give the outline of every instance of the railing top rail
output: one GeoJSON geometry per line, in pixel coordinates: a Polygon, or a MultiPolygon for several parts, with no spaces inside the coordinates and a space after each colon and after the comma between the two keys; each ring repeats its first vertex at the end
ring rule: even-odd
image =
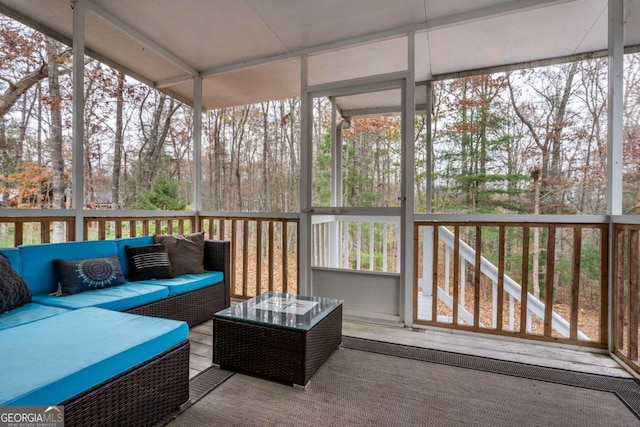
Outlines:
{"type": "Polygon", "coordinates": [[[64,218],[75,217],[75,211],[63,209],[0,209],[0,218],[29,218],[33,217],[35,218],[44,217],[48,219],[53,217],[64,218]]]}
{"type": "Polygon", "coordinates": [[[530,225],[543,224],[592,225],[605,225],[609,224],[609,217],[605,215],[477,215],[455,214],[416,214],[413,219],[417,222],[424,222],[444,224],[463,224],[467,223],[472,224],[478,223],[487,224],[503,224],[530,225]]]}
{"type": "Polygon", "coordinates": [[[312,224],[317,224],[330,223],[340,221],[362,222],[365,223],[383,223],[400,224],[400,217],[379,216],[372,216],[350,215],[314,215],[312,219],[312,224]]]}
{"type": "Polygon", "coordinates": [[[223,212],[207,211],[199,212],[198,216],[201,218],[207,218],[209,217],[227,219],[276,219],[299,220],[299,213],[286,213],[278,212],[274,213],[254,212],[231,212],[227,211],[223,212]]]}

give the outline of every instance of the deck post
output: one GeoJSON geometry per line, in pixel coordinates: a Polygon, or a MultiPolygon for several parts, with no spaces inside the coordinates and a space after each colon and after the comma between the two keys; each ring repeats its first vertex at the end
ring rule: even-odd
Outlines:
{"type": "Polygon", "coordinates": [[[85,5],[84,0],[72,0],[73,11],[72,70],[73,95],[72,106],[72,195],[72,206],[75,216],[75,240],[83,240],[84,220],[83,214],[84,188],[83,166],[84,138],[84,64],[85,42],[85,5]]]}
{"type": "Polygon", "coordinates": [[[415,136],[415,48],[415,33],[410,31],[407,35],[407,76],[403,87],[402,132],[402,173],[401,220],[400,225],[402,242],[400,251],[402,266],[400,270],[401,284],[399,313],[406,326],[412,326],[414,317],[414,306],[413,302],[415,297],[413,290],[414,242],[414,202],[415,146],[414,142],[415,136]]]}
{"type": "MultiPolygon", "coordinates": [[[[342,120],[337,121],[337,110],[335,97],[331,97],[331,129],[332,145],[331,168],[331,207],[340,207],[342,204],[342,136],[342,120]]],[[[340,268],[340,254],[341,250],[338,217],[329,223],[328,254],[328,267],[335,268],[340,268]]]]}
{"type": "Polygon", "coordinates": [[[194,102],[193,103],[193,182],[192,205],[192,210],[195,211],[196,218],[195,225],[195,231],[199,231],[199,213],[202,209],[202,205],[201,184],[202,180],[201,165],[202,143],[202,78],[199,76],[194,76],[193,81],[194,102]]]}
{"type": "MultiPolygon", "coordinates": [[[[623,125],[623,73],[624,51],[624,7],[623,0],[609,0],[608,5],[608,102],[607,121],[608,125],[607,140],[607,213],[609,217],[609,248],[614,248],[613,242],[614,228],[612,216],[622,215],[623,125]]],[[[609,352],[613,353],[613,336],[611,328],[613,323],[612,315],[613,309],[613,301],[612,294],[614,279],[615,251],[609,250],[609,269],[609,306],[607,307],[609,319],[608,348],[609,352]]]]}
{"type": "Polygon", "coordinates": [[[300,228],[298,266],[298,294],[303,295],[312,295],[311,270],[311,251],[312,225],[311,210],[312,160],[312,100],[307,85],[307,72],[308,60],[307,55],[302,55],[300,59],[301,63],[301,132],[300,155],[300,228]]]}

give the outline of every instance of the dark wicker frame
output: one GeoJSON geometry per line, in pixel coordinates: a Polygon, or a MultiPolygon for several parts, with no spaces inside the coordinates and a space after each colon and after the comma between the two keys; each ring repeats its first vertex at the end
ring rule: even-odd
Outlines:
{"type": "Polygon", "coordinates": [[[185,321],[191,327],[211,319],[216,312],[230,306],[230,241],[205,240],[204,270],[213,271],[222,271],[224,275],[224,281],[210,286],[170,297],[128,310],[129,313],[185,321]]]}
{"type": "Polygon", "coordinates": [[[214,347],[213,362],[218,365],[264,376],[281,381],[305,386],[313,375],[341,343],[342,337],[342,305],[340,305],[309,331],[296,330],[275,325],[265,325],[214,316],[214,347]]]}
{"type": "Polygon", "coordinates": [[[152,359],[133,368],[62,403],[65,410],[65,426],[152,426],[173,412],[179,410],[182,405],[189,400],[189,342],[186,340],[152,359]]]}

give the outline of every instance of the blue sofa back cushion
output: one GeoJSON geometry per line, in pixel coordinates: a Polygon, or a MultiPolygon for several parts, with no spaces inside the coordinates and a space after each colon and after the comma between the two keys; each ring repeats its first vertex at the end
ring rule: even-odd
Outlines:
{"type": "Polygon", "coordinates": [[[11,265],[20,276],[22,272],[21,269],[21,254],[20,249],[16,248],[0,248],[0,253],[4,254],[10,261],[11,265]]]}
{"type": "Polygon", "coordinates": [[[142,316],[94,308],[87,308],[67,312],[38,321],[0,331],[0,352],[3,356],[0,366],[0,405],[56,405],[158,355],[187,339],[189,330],[185,322],[142,316]]]}
{"type": "Polygon", "coordinates": [[[53,262],[55,274],[60,286],[62,295],[71,295],[90,290],[100,289],[123,284],[125,279],[122,273],[118,256],[114,255],[109,257],[78,260],[68,260],[54,259],[53,262]]]}
{"type": "Polygon", "coordinates": [[[112,256],[118,254],[117,244],[113,239],[103,241],[91,241],[56,243],[20,246],[22,267],[22,276],[31,290],[33,295],[54,293],[58,288],[58,283],[54,271],[52,259],[59,259],[74,260],[112,256]]]}
{"type": "Polygon", "coordinates": [[[0,253],[0,314],[7,312],[30,302],[32,296],[29,288],[25,282],[12,267],[8,258],[4,254],[0,253]]]}

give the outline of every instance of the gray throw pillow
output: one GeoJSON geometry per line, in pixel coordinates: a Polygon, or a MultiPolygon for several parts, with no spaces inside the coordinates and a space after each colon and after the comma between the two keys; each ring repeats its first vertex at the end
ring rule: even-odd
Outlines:
{"type": "Polygon", "coordinates": [[[0,314],[19,307],[31,301],[31,292],[24,280],[16,273],[5,254],[0,253],[0,314]]]}
{"type": "Polygon", "coordinates": [[[166,246],[172,271],[175,276],[186,274],[198,274],[204,272],[204,232],[182,235],[158,235],[154,236],[155,243],[160,243],[166,246]]]}

